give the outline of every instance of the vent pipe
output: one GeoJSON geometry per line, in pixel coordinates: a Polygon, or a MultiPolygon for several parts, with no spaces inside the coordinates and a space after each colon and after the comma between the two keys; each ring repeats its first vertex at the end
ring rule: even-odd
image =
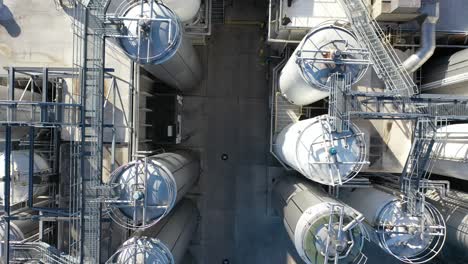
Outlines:
{"type": "Polygon", "coordinates": [[[420,10],[422,15],[421,32],[420,49],[416,53],[412,55],[403,62],[403,66],[409,73],[413,73],[423,65],[433,54],[435,50],[436,44],[436,25],[438,21],[439,17],[439,2],[435,0],[435,2],[424,5],[420,10]]]}

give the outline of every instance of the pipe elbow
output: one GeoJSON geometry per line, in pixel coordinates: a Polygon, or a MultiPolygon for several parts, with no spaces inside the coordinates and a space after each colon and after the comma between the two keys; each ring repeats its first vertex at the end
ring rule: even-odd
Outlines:
{"type": "Polygon", "coordinates": [[[439,4],[440,3],[436,2],[425,6],[421,10],[425,17],[421,25],[421,46],[418,51],[403,62],[403,66],[409,73],[413,73],[423,65],[433,54],[435,50],[436,46],[436,25],[438,21],[439,17],[439,4]]]}

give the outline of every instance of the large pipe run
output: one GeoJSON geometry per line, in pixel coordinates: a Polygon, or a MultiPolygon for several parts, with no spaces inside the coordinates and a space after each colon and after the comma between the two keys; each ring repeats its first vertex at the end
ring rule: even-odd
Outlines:
{"type": "Polygon", "coordinates": [[[424,15],[424,19],[421,25],[421,32],[420,49],[414,54],[413,54],[403,62],[403,67],[410,73],[414,72],[422,66],[433,54],[435,50],[436,46],[436,25],[438,21],[439,17],[439,1],[433,3],[424,5],[421,9],[421,13],[424,15]]]}
{"type": "Polygon", "coordinates": [[[296,177],[291,177],[285,176],[274,186],[273,193],[273,199],[275,207],[283,221],[286,230],[298,253],[305,262],[309,264],[322,263],[329,263],[338,258],[338,262],[333,263],[353,263],[363,257],[361,252],[364,242],[365,232],[361,224],[362,216],[348,206],[332,198],[317,186],[312,185],[310,182],[296,177]],[[333,226],[333,230],[328,229],[330,224],[333,226]],[[342,222],[340,226],[340,218],[342,222]]]}

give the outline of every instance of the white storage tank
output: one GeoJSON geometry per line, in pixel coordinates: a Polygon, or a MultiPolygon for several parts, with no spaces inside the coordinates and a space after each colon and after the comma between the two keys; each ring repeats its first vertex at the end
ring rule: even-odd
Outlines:
{"type": "MultiPolygon", "coordinates": [[[[29,183],[29,174],[30,170],[29,165],[30,155],[29,150],[16,150],[11,152],[10,157],[10,204],[14,204],[27,201],[28,197],[29,183]]],[[[46,193],[48,189],[46,180],[43,176],[46,174],[51,173],[51,168],[48,162],[44,157],[37,153],[34,153],[33,182],[35,182],[33,188],[33,195],[35,196],[46,193]]],[[[0,199],[4,200],[5,190],[5,153],[0,153],[0,199]]]]}
{"type": "Polygon", "coordinates": [[[468,124],[455,124],[442,127],[437,130],[438,136],[442,138],[437,141],[433,148],[434,152],[434,162],[432,167],[432,173],[464,180],[468,180],[467,170],[468,172],[468,124]]]}
{"type": "Polygon", "coordinates": [[[296,177],[291,177],[285,176],[276,183],[273,190],[273,198],[274,204],[295,247],[298,253],[305,263],[311,264],[320,263],[357,263],[356,261],[363,259],[362,250],[366,233],[363,225],[361,224],[362,216],[350,207],[332,198],[318,187],[307,181],[296,177]],[[329,227],[330,223],[333,227],[332,231],[329,227]]]}
{"type": "Polygon", "coordinates": [[[443,249],[441,253],[441,257],[450,263],[465,264],[468,257],[468,194],[460,191],[450,190],[447,194],[447,196],[443,196],[435,191],[427,192],[427,200],[433,204],[442,214],[446,222],[447,228],[446,246],[443,249]]]}
{"type": "Polygon", "coordinates": [[[126,241],[122,246],[106,263],[128,264],[147,263],[173,264],[181,263],[188,248],[189,244],[198,224],[199,213],[194,203],[189,200],[183,200],[174,210],[172,213],[156,225],[146,230],[142,233],[138,233],[133,237],[126,241]]]}
{"type": "Polygon", "coordinates": [[[164,0],[163,3],[173,11],[179,18],[182,22],[189,24],[195,20],[197,19],[200,9],[201,4],[201,0],[164,0]]]}
{"type": "Polygon", "coordinates": [[[183,151],[175,151],[177,152],[166,153],[155,155],[142,160],[134,161],[122,166],[113,172],[111,176],[111,184],[116,200],[109,201],[108,206],[111,218],[119,224],[125,227],[132,228],[146,228],[152,226],[168,214],[179,200],[183,197],[196,181],[200,174],[200,162],[198,157],[191,152],[183,151]]]}
{"type": "Polygon", "coordinates": [[[376,188],[370,187],[368,188],[356,188],[358,189],[344,188],[340,189],[340,199],[347,204],[363,214],[365,218],[365,222],[369,227],[371,240],[400,261],[407,263],[423,263],[435,258],[444,246],[445,238],[445,223],[439,211],[432,205],[425,203],[424,212],[421,216],[410,215],[405,209],[405,203],[394,195],[390,193],[376,188]]]}
{"type": "Polygon", "coordinates": [[[281,131],[276,138],[274,144],[274,152],[283,162],[300,173],[307,178],[318,183],[329,185],[340,185],[352,179],[362,168],[366,163],[366,147],[364,136],[355,125],[351,124],[349,131],[337,132],[332,132],[330,126],[330,117],[327,115],[320,116],[290,124],[281,131]]]}
{"type": "MultiPolygon", "coordinates": [[[[142,7],[139,1],[129,6],[123,11],[121,16],[125,18],[120,29],[121,34],[125,36],[118,38],[121,46],[131,59],[138,63],[143,64],[143,68],[168,85],[181,91],[186,91],[197,86],[201,79],[201,66],[196,52],[189,39],[184,36],[182,26],[177,15],[169,8],[164,4],[160,2],[145,2],[142,7]]],[[[178,5],[182,2],[188,1],[178,1],[178,5]]]]}
{"type": "Polygon", "coordinates": [[[429,93],[445,94],[468,95],[468,50],[464,49],[451,55],[435,59],[427,63],[427,66],[424,66],[422,71],[423,75],[422,82],[421,91],[429,93]]]}
{"type": "Polygon", "coordinates": [[[307,105],[325,98],[329,95],[331,77],[333,74],[340,73],[346,75],[349,83],[353,84],[360,80],[366,71],[369,64],[367,59],[365,59],[368,54],[362,49],[360,44],[353,33],[342,24],[336,22],[333,24],[328,24],[318,27],[305,36],[292,55],[280,73],[279,82],[279,89],[282,95],[290,102],[296,105],[307,105]]]}

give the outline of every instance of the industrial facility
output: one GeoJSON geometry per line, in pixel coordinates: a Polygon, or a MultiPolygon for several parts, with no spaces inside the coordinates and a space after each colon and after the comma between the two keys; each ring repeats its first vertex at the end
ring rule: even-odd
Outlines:
{"type": "Polygon", "coordinates": [[[0,0],[0,263],[211,264],[468,264],[468,10],[466,1],[458,0],[0,0]]]}

